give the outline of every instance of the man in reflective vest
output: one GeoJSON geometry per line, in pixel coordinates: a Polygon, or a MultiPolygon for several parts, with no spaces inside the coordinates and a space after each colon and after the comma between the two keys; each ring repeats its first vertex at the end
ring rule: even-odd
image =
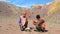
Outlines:
{"type": "Polygon", "coordinates": [[[27,12],[22,12],[22,14],[19,19],[19,23],[20,29],[22,31],[26,30],[24,29],[27,28],[28,24],[28,21],[26,17],[27,12]]]}
{"type": "Polygon", "coordinates": [[[36,21],[35,19],[32,23],[34,24],[37,31],[41,31],[44,32],[45,31],[46,23],[45,25],[45,20],[40,17],[40,15],[36,15],[36,21]]]}

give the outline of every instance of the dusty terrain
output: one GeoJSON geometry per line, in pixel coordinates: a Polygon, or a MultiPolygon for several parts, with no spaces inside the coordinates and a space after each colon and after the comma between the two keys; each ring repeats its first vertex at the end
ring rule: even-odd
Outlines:
{"type": "MultiPolygon", "coordinates": [[[[45,33],[41,32],[37,32],[33,31],[30,32],[20,31],[18,24],[18,19],[13,17],[0,17],[0,34],[60,34],[60,23],[55,23],[57,22],[53,23],[55,22],[46,22],[46,29],[49,31],[47,32],[43,32],[45,33]]],[[[33,21],[31,20],[29,20],[29,26],[31,27],[32,26],[33,28],[34,24],[33,26],[31,22],[33,21]]]]}

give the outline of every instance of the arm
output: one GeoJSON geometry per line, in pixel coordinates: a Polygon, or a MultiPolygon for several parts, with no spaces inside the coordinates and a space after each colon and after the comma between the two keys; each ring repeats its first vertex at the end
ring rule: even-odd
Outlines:
{"type": "Polygon", "coordinates": [[[44,27],[45,29],[46,26],[45,22],[44,24],[43,22],[42,27],[44,27]]]}
{"type": "Polygon", "coordinates": [[[44,27],[46,27],[45,20],[42,20],[42,27],[46,28],[44,27]]]}
{"type": "Polygon", "coordinates": [[[22,24],[21,22],[21,18],[19,18],[18,23],[20,27],[22,24]]]}
{"type": "Polygon", "coordinates": [[[31,23],[35,25],[37,23],[34,21],[31,23]]]}

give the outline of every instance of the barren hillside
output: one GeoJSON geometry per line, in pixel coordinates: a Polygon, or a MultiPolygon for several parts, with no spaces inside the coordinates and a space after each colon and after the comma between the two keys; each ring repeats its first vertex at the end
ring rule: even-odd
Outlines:
{"type": "Polygon", "coordinates": [[[0,1],[0,16],[7,16],[5,17],[10,16],[8,17],[12,16],[16,16],[20,15],[21,11],[22,13],[22,8],[20,7],[18,7],[12,4],[10,4],[6,2],[0,1]]]}
{"type": "Polygon", "coordinates": [[[38,13],[41,17],[45,18],[44,17],[48,15],[47,12],[48,14],[48,9],[49,9],[51,5],[49,4],[50,5],[44,4],[46,5],[35,4],[34,6],[33,4],[31,8],[27,10],[28,14],[28,17],[30,17],[30,19],[35,19],[35,17],[38,13]]]}

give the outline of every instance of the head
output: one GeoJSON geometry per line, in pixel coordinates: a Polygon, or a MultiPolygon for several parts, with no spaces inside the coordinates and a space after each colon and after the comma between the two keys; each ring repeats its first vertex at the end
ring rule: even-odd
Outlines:
{"type": "Polygon", "coordinates": [[[36,19],[40,19],[40,15],[36,15],[36,19]]]}
{"type": "Polygon", "coordinates": [[[25,17],[27,13],[28,12],[22,12],[23,17],[25,17]]]}

